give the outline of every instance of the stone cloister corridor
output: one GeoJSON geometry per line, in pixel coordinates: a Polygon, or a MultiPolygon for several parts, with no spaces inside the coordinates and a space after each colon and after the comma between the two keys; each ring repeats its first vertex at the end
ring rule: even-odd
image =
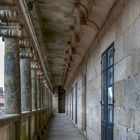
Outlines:
{"type": "Polygon", "coordinates": [[[140,0],[0,0],[0,140],[140,140],[140,0]]]}

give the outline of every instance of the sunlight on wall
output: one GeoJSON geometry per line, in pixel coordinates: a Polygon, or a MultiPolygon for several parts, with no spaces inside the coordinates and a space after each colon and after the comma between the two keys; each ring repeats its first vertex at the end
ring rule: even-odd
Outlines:
{"type": "Polygon", "coordinates": [[[0,38],[0,87],[4,87],[4,41],[3,43],[1,36],[0,38]]]}

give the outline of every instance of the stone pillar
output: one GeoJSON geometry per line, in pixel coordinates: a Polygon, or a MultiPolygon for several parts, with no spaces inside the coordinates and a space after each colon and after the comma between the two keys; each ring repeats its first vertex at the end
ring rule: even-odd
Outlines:
{"type": "MultiPolygon", "coordinates": [[[[40,76],[38,72],[39,70],[39,65],[38,63],[37,76],[37,110],[41,109],[40,108],[39,103],[40,105],[40,101],[39,98],[40,100],[39,94],[40,96],[40,76]]],[[[38,132],[40,125],[40,112],[37,112],[36,117],[36,132],[38,132]]]]}
{"type": "MultiPolygon", "coordinates": [[[[42,85],[41,87],[42,82],[40,81],[42,81],[42,77],[43,73],[41,70],[40,65],[37,71],[37,95],[38,105],[38,109],[41,109],[41,101],[42,89],[42,85]]],[[[39,127],[41,127],[41,123],[42,123],[41,119],[42,115],[41,117],[41,112],[39,112],[38,115],[39,127]]]]}
{"type": "Polygon", "coordinates": [[[21,41],[20,42],[20,48],[21,46],[20,53],[20,64],[21,80],[21,101],[22,111],[31,111],[32,104],[31,101],[31,71],[30,66],[31,68],[31,62],[30,60],[31,56],[31,52],[29,46],[29,42],[25,40],[21,41]]]}
{"type": "Polygon", "coordinates": [[[10,114],[19,114],[20,112],[20,94],[20,75],[19,58],[19,50],[17,40],[12,38],[5,38],[5,70],[4,77],[5,95],[5,113],[10,114]]]}
{"type": "Polygon", "coordinates": [[[43,94],[43,108],[46,108],[47,106],[47,82],[45,78],[44,77],[43,84],[44,89],[43,94]]]}
{"type": "Polygon", "coordinates": [[[42,73],[41,71],[40,80],[40,91],[39,98],[40,104],[39,105],[41,110],[42,108],[42,99],[43,87],[43,78],[42,73]]]}
{"type": "Polygon", "coordinates": [[[15,22],[16,19],[17,21],[17,15],[18,15],[16,10],[0,10],[0,32],[0,36],[2,36],[4,38],[5,42],[5,69],[4,76],[5,94],[5,113],[8,114],[20,114],[20,80],[19,54],[18,42],[18,38],[21,37],[21,31],[19,26],[18,23],[15,22]],[[14,24],[13,22],[14,21],[14,24]]]}
{"type": "Polygon", "coordinates": [[[32,94],[32,110],[37,110],[37,63],[33,60],[31,64],[31,80],[32,86],[31,90],[32,94]]]}
{"type": "Polygon", "coordinates": [[[40,105],[40,101],[39,98],[40,100],[39,94],[40,96],[40,78],[39,77],[41,76],[37,75],[37,109],[40,109],[39,103],[40,105]]]}

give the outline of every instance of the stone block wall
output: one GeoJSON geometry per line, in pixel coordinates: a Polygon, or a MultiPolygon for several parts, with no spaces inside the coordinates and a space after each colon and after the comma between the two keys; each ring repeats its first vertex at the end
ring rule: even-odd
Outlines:
{"type": "MultiPolygon", "coordinates": [[[[114,140],[140,140],[140,0],[129,0],[124,7],[122,11],[117,18],[110,27],[104,34],[102,38],[97,42],[95,47],[93,43],[94,50],[88,57],[86,64],[83,61],[83,67],[86,67],[86,72],[79,72],[79,73],[69,88],[74,88],[77,82],[78,88],[78,97],[77,101],[78,121],[77,125],[80,130],[83,131],[88,140],[101,140],[101,106],[100,102],[101,98],[101,56],[104,51],[110,46],[112,42],[114,42],[115,50],[115,54],[114,76],[114,95],[115,99],[114,116],[114,140]],[[85,122],[82,121],[83,117],[83,94],[86,94],[86,102],[85,100],[86,108],[86,118],[85,122]],[[86,74],[86,93],[84,93],[83,88],[82,80],[83,78],[83,74],[86,74]],[[87,124],[85,132],[82,128],[83,123],[87,124]]],[[[70,99],[66,99],[69,101],[66,105],[70,106],[70,99]]],[[[67,89],[67,95],[72,93],[68,93],[67,89]]],[[[68,113],[70,108],[68,107],[68,113]]]]}

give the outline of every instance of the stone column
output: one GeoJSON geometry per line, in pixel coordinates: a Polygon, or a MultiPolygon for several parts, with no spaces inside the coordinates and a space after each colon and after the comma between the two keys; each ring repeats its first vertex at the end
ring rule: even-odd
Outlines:
{"type": "MultiPolygon", "coordinates": [[[[42,76],[43,72],[42,73],[41,69],[39,65],[37,72],[37,95],[38,105],[38,109],[41,109],[41,94],[42,90],[41,85],[42,76]]],[[[41,111],[40,113],[39,111],[38,116],[39,127],[41,127],[41,111]]]]}
{"type": "Polygon", "coordinates": [[[37,109],[39,109],[39,103],[40,105],[39,101],[40,87],[40,72],[39,74],[40,68],[38,61],[37,64],[38,65],[37,72],[37,109]]]}
{"type": "Polygon", "coordinates": [[[5,69],[4,76],[5,94],[5,105],[4,103],[5,109],[5,113],[8,114],[20,114],[20,92],[20,79],[19,55],[18,38],[21,37],[21,31],[19,26],[17,22],[15,22],[17,19],[17,15],[18,15],[16,10],[0,10],[0,32],[0,36],[2,36],[4,38],[5,42],[5,69]],[[13,22],[14,20],[14,24],[13,22]]]}
{"type": "Polygon", "coordinates": [[[10,114],[19,114],[21,109],[20,102],[21,102],[20,97],[20,75],[19,58],[19,50],[17,40],[12,38],[5,38],[5,70],[4,77],[5,95],[5,113],[10,114]]]}
{"type": "Polygon", "coordinates": [[[43,93],[42,98],[43,96],[43,108],[46,108],[47,107],[46,102],[47,104],[47,82],[45,78],[44,77],[43,84],[44,89],[43,93]]]}
{"type": "Polygon", "coordinates": [[[32,110],[37,110],[37,64],[35,60],[33,60],[31,64],[31,77],[32,89],[31,87],[32,95],[32,110]]]}
{"type": "MultiPolygon", "coordinates": [[[[40,67],[38,63],[37,66],[38,64],[37,74],[36,72],[37,76],[37,110],[41,109],[40,108],[39,103],[40,105],[40,101],[39,98],[40,100],[39,94],[40,96],[40,81],[39,68],[40,67]]],[[[36,117],[36,132],[38,132],[40,125],[40,112],[37,112],[36,117]]]]}
{"type": "Polygon", "coordinates": [[[31,100],[31,71],[30,66],[31,68],[31,62],[30,60],[31,56],[31,52],[29,46],[29,42],[25,40],[21,41],[20,42],[20,48],[21,46],[20,53],[20,64],[21,80],[21,99],[22,105],[21,103],[22,109],[22,111],[31,111],[31,106],[32,108],[31,103],[32,105],[31,100]]]}
{"type": "Polygon", "coordinates": [[[43,75],[42,77],[43,73],[42,71],[40,74],[40,88],[39,99],[39,104],[40,102],[39,106],[41,110],[42,108],[42,99],[43,87],[43,75]]]}

